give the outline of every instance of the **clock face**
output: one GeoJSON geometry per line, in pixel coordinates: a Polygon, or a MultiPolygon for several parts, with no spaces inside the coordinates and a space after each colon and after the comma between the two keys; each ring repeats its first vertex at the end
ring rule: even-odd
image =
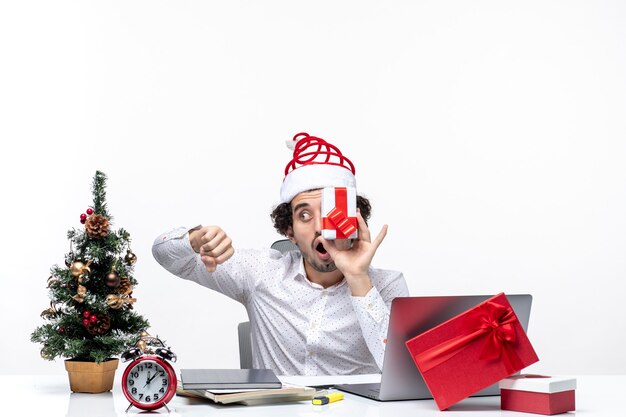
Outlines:
{"type": "Polygon", "coordinates": [[[158,408],[164,405],[172,398],[175,393],[176,387],[176,377],[172,367],[158,356],[145,355],[136,359],[128,366],[123,375],[122,384],[123,391],[128,400],[134,405],[139,408],[150,410],[158,408]]]}

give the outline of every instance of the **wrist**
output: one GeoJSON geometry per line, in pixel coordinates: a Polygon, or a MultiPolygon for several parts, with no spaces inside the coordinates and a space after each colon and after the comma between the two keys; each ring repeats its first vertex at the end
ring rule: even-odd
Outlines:
{"type": "Polygon", "coordinates": [[[193,228],[188,231],[189,241],[192,248],[197,254],[198,252],[199,254],[201,245],[200,238],[200,226],[195,227],[197,228],[193,228]]]}
{"type": "Polygon", "coordinates": [[[345,276],[346,280],[351,290],[352,296],[361,297],[366,296],[368,292],[372,289],[373,286],[370,278],[368,274],[364,275],[345,276]]]}

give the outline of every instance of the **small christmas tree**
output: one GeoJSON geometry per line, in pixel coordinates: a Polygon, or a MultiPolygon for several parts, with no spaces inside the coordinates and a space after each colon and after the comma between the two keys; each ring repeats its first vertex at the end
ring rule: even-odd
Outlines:
{"type": "Polygon", "coordinates": [[[149,327],[148,321],[133,311],[133,287],[138,284],[132,275],[137,258],[130,249],[130,234],[122,228],[116,231],[111,230],[112,218],[108,213],[105,199],[106,175],[97,170],[92,183],[93,203],[79,218],[84,228],[69,230],[70,250],[65,256],[65,267],[53,265],[47,284],[51,301],[49,307],[40,314],[46,323],[36,328],[31,335],[31,342],[42,344],[41,355],[46,361],[59,357],[99,363],[118,355],[137,342],[140,333],[149,327]]]}

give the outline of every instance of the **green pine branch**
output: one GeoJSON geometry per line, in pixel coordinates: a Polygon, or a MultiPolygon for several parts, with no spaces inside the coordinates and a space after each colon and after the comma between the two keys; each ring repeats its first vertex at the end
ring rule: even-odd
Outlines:
{"type": "Polygon", "coordinates": [[[106,201],[106,183],[107,177],[104,173],[100,171],[96,171],[92,184],[93,202],[93,208],[95,212],[102,215],[106,217],[110,220],[112,220],[108,213],[106,201]]]}

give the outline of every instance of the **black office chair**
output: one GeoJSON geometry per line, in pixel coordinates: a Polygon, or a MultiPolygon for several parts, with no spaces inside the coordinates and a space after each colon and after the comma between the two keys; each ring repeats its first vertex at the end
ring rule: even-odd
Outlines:
{"type": "MultiPolygon", "coordinates": [[[[247,321],[239,323],[238,328],[239,353],[240,359],[240,369],[248,369],[252,368],[252,343],[250,335],[250,323],[247,321]]],[[[298,247],[288,239],[282,239],[274,242],[270,247],[283,253],[294,250],[298,250],[298,247]]]]}

